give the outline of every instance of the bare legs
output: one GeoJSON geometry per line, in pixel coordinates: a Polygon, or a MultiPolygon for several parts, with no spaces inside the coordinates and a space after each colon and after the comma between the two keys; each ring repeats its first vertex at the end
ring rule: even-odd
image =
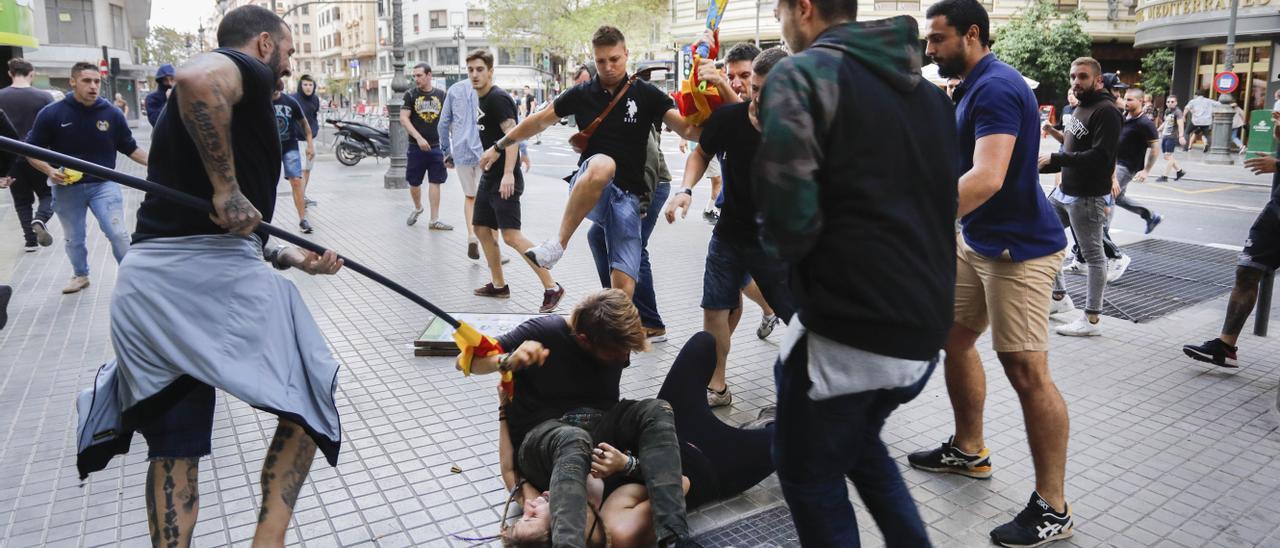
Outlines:
{"type": "MultiPolygon", "coordinates": [[[[301,487],[310,469],[316,449],[315,443],[299,425],[282,419],[279,423],[264,462],[261,480],[263,499],[253,546],[283,546],[285,534],[301,487]]],[[[199,509],[198,478],[199,458],[161,458],[152,460],[149,466],[145,486],[146,512],[153,546],[170,548],[189,547],[199,509]]]]}
{"type": "Polygon", "coordinates": [[[411,196],[412,201],[414,205],[414,210],[417,211],[422,209],[421,200],[421,190],[420,186],[410,186],[409,188],[411,196]]]}
{"type": "Polygon", "coordinates": [[[1183,171],[1172,153],[1167,153],[1162,156],[1166,162],[1163,175],[1167,177],[1172,170],[1174,172],[1183,171]]]}
{"type": "MultiPolygon", "coordinates": [[[[500,288],[506,285],[503,273],[500,250],[498,246],[497,231],[489,227],[477,226],[473,228],[477,238],[480,242],[486,261],[491,271],[492,283],[495,288],[500,288]]],[[[552,289],[556,288],[556,283],[548,270],[540,267],[528,260],[523,253],[535,245],[518,230],[510,229],[501,230],[503,241],[509,247],[517,251],[522,260],[527,263],[542,284],[544,289],[552,289]]]]}
{"type": "MultiPolygon", "coordinates": [[[[1047,352],[999,352],[998,357],[1020,401],[1036,474],[1036,491],[1058,512],[1065,511],[1064,489],[1066,454],[1069,432],[1069,421],[1066,404],[1049,374],[1047,352]]],[[[975,347],[979,334],[956,324],[952,329],[946,345],[945,377],[956,420],[955,446],[967,453],[978,453],[984,447],[982,421],[985,393],[985,377],[980,356],[975,347]]]]}
{"type": "Polygon", "coordinates": [[[709,388],[719,392],[723,391],[727,385],[726,375],[727,359],[731,345],[731,338],[742,316],[742,306],[730,310],[704,310],[704,330],[711,334],[716,342],[716,367],[708,386],[709,388]]]}
{"type": "Polygon", "coordinates": [[[1263,271],[1253,268],[1238,266],[1236,270],[1236,277],[1229,301],[1220,339],[1231,346],[1236,346],[1240,334],[1245,323],[1255,306],[1260,283],[1263,276],[1263,271]]]}
{"type": "Polygon", "coordinates": [[[306,216],[305,195],[305,185],[302,178],[289,178],[291,193],[296,210],[297,209],[299,221],[305,220],[306,216]]]}
{"type": "MultiPolygon", "coordinates": [[[[439,220],[439,214],[441,195],[441,188],[442,184],[428,183],[428,195],[430,211],[430,221],[434,223],[435,221],[439,220]]],[[[417,208],[421,208],[419,204],[417,208]]]]}
{"type": "Polygon", "coordinates": [[[473,219],[474,206],[476,200],[474,196],[464,196],[464,212],[465,224],[468,234],[468,242],[476,238],[476,233],[475,228],[472,223],[473,219]]]}
{"type": "Polygon", "coordinates": [[[566,249],[570,240],[577,228],[595,206],[603,192],[604,188],[612,181],[616,168],[614,161],[609,157],[602,155],[597,155],[590,159],[577,179],[571,191],[568,202],[565,208],[559,233],[560,245],[566,249]]]}

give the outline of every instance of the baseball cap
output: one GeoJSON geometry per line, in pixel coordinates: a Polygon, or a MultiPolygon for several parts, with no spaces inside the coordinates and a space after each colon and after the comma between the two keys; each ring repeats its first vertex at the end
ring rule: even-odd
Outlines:
{"type": "Polygon", "coordinates": [[[1103,73],[1103,85],[1105,90],[1120,90],[1127,89],[1129,86],[1119,79],[1117,75],[1113,73],[1103,73]]]}

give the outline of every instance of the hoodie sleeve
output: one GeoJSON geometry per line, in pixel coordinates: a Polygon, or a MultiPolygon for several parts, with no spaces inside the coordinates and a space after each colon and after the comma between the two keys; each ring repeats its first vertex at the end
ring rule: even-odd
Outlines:
{"type": "Polygon", "coordinates": [[[149,123],[154,128],[165,105],[166,99],[163,89],[158,89],[147,95],[145,102],[146,106],[146,112],[149,123]]]}
{"type": "Polygon", "coordinates": [[[822,130],[819,118],[823,110],[815,93],[815,84],[800,66],[802,62],[813,62],[807,55],[782,60],[771,72],[760,99],[759,118],[762,134],[752,178],[753,193],[759,211],[763,242],[767,251],[789,262],[796,262],[809,253],[822,226],[817,175],[823,160],[823,150],[818,133],[822,130]]]}
{"type": "Polygon", "coordinates": [[[1089,149],[1078,152],[1058,152],[1051,155],[1051,166],[1060,168],[1064,166],[1102,170],[1114,169],[1115,157],[1121,128],[1123,121],[1119,110],[1114,108],[1099,108],[1090,116],[1088,128],[1093,138],[1089,149]]]}

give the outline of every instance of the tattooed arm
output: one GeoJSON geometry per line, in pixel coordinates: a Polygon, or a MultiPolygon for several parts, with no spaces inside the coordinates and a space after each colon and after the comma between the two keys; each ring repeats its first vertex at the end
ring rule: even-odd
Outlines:
{"type": "Polygon", "coordinates": [[[252,232],[261,220],[261,214],[241,192],[235,173],[235,163],[231,143],[231,123],[232,107],[239,102],[243,95],[241,74],[234,63],[224,55],[211,53],[197,56],[178,69],[173,90],[178,94],[177,102],[183,123],[199,150],[205,170],[213,187],[213,204],[216,212],[209,217],[217,224],[228,231],[246,236],[252,232]]]}

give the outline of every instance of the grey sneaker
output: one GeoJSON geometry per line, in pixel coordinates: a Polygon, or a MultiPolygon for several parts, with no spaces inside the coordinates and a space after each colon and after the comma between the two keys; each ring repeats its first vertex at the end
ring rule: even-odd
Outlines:
{"type": "Polygon", "coordinates": [[[712,408],[728,406],[732,404],[732,394],[727,384],[723,392],[717,392],[709,388],[707,390],[707,400],[708,406],[712,408]]]}
{"type": "Polygon", "coordinates": [[[41,246],[47,247],[53,243],[53,239],[51,235],[48,231],[46,225],[42,220],[32,220],[30,224],[32,230],[35,234],[37,243],[41,246]]]}
{"type": "Polygon", "coordinates": [[[318,205],[318,202],[310,198],[306,197],[304,197],[304,203],[305,207],[309,208],[318,205]]]}
{"type": "Polygon", "coordinates": [[[63,294],[70,294],[78,292],[88,287],[90,283],[88,276],[73,276],[68,285],[62,291],[63,294]]]}
{"type": "Polygon", "coordinates": [[[406,223],[409,227],[415,225],[419,217],[423,213],[423,209],[419,208],[414,210],[407,219],[406,223]]]}
{"type": "Polygon", "coordinates": [[[776,406],[767,406],[760,410],[756,419],[748,422],[741,425],[740,428],[749,430],[756,429],[762,429],[766,427],[770,424],[776,421],[776,406]]]}
{"type": "Polygon", "coordinates": [[[776,326],[780,321],[776,315],[763,315],[761,322],[756,332],[758,338],[762,340],[767,338],[773,331],[776,326]]]}
{"type": "Polygon", "coordinates": [[[427,226],[431,230],[450,231],[455,230],[453,226],[438,220],[432,222],[427,226]]]}

